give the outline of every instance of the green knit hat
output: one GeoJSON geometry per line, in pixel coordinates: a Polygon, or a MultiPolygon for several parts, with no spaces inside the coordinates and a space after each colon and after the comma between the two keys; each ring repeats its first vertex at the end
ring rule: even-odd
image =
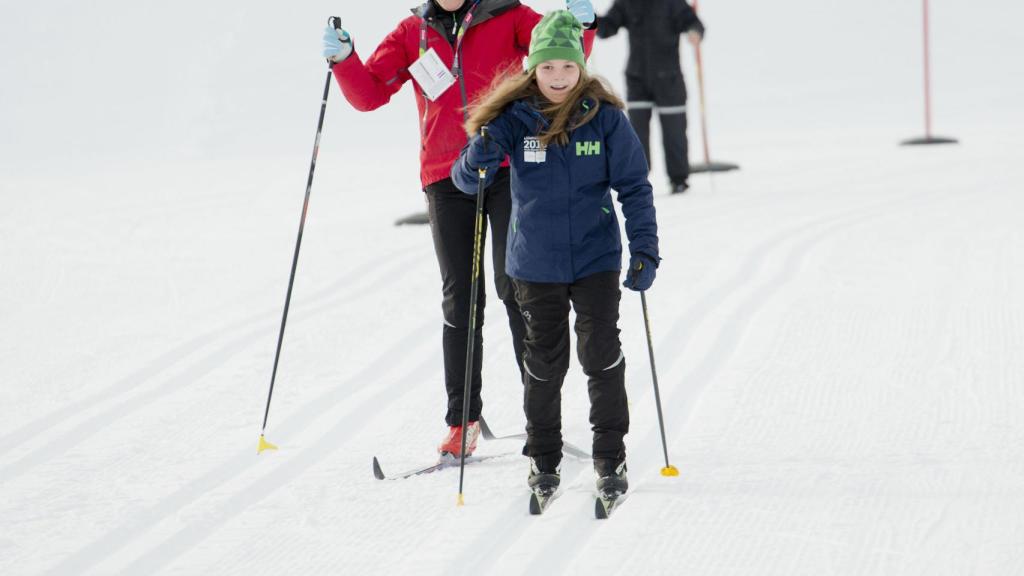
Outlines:
{"type": "Polygon", "coordinates": [[[558,59],[574,61],[582,68],[586,67],[582,41],[583,29],[581,24],[572,13],[566,10],[549,11],[535,27],[532,32],[527,63],[527,71],[532,70],[539,64],[545,61],[558,59]]]}

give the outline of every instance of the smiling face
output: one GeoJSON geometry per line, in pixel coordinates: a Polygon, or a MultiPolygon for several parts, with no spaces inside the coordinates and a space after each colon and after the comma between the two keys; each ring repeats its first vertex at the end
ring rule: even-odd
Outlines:
{"type": "Polygon", "coordinates": [[[466,0],[435,0],[440,7],[445,10],[449,12],[454,12],[461,8],[465,1],[466,0]]]}
{"type": "Polygon", "coordinates": [[[549,60],[541,63],[535,68],[538,87],[543,95],[552,103],[559,104],[566,100],[570,93],[580,80],[581,72],[579,65],[575,62],[568,60],[549,60]]]}

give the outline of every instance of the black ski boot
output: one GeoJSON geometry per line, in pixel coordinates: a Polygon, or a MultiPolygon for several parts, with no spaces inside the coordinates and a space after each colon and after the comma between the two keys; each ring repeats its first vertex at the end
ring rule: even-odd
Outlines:
{"type": "Polygon", "coordinates": [[[609,518],[618,505],[624,498],[623,496],[628,488],[628,484],[626,476],[626,465],[624,459],[600,458],[594,458],[594,465],[597,476],[596,484],[598,495],[595,501],[595,517],[600,520],[609,518]]]}
{"type": "Polygon", "coordinates": [[[560,483],[560,469],[561,453],[554,453],[545,455],[530,457],[530,472],[528,478],[528,484],[532,491],[543,497],[549,497],[556,491],[560,483]]]}
{"type": "Polygon", "coordinates": [[[596,487],[599,494],[604,497],[611,498],[616,498],[626,492],[628,488],[628,484],[626,474],[626,464],[624,459],[594,458],[594,466],[597,477],[596,487]]]}
{"type": "Polygon", "coordinates": [[[528,477],[528,484],[531,490],[529,509],[531,515],[537,515],[542,514],[549,504],[556,496],[556,492],[560,483],[560,470],[561,452],[530,457],[530,473],[528,477]]]}

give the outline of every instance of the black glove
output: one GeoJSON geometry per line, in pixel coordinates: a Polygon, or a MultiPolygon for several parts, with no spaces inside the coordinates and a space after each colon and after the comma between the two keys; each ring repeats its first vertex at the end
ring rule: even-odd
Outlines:
{"type": "Polygon", "coordinates": [[[472,140],[466,154],[466,161],[469,168],[477,170],[486,168],[489,172],[499,167],[506,156],[501,149],[487,138],[476,135],[472,140]]]}

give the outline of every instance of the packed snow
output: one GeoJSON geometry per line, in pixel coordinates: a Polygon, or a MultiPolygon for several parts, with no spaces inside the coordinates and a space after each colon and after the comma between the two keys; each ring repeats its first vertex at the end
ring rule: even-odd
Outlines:
{"type": "MultiPolygon", "coordinates": [[[[0,27],[0,450],[0,574],[19,574],[843,574],[1024,574],[1024,150],[1024,78],[1016,71],[1024,6],[1007,0],[931,1],[935,133],[960,139],[956,146],[906,148],[898,142],[924,133],[920,2],[702,1],[710,156],[742,165],[738,173],[693,176],[689,193],[670,197],[654,131],[653,170],[663,261],[648,300],[670,459],[681,475],[666,478],[639,296],[624,293],[621,324],[631,405],[629,497],[607,522],[593,518],[594,477],[588,460],[566,457],[561,496],[541,518],[527,515],[527,463],[516,440],[482,441],[478,453],[504,456],[466,467],[464,507],[456,506],[458,468],[400,481],[376,481],[370,470],[375,455],[388,473],[431,462],[443,433],[440,282],[428,228],[392,223],[424,208],[417,163],[417,119],[410,86],[375,113],[358,113],[332,88],[267,435],[279,451],[256,453],[326,70],[318,42],[328,15],[339,14],[365,57],[410,8],[403,2],[268,2],[8,2],[0,27]]],[[[484,416],[497,435],[523,432],[522,399],[505,318],[488,275],[484,362],[484,416]]],[[[575,361],[564,386],[564,435],[576,445],[589,446],[585,381],[575,361]]],[[[622,89],[626,39],[597,42],[590,68],[622,89]]],[[[702,157],[693,53],[684,47],[690,93],[691,159],[702,157]]],[[[561,7],[560,0],[525,1],[539,11],[561,7]]]]}

